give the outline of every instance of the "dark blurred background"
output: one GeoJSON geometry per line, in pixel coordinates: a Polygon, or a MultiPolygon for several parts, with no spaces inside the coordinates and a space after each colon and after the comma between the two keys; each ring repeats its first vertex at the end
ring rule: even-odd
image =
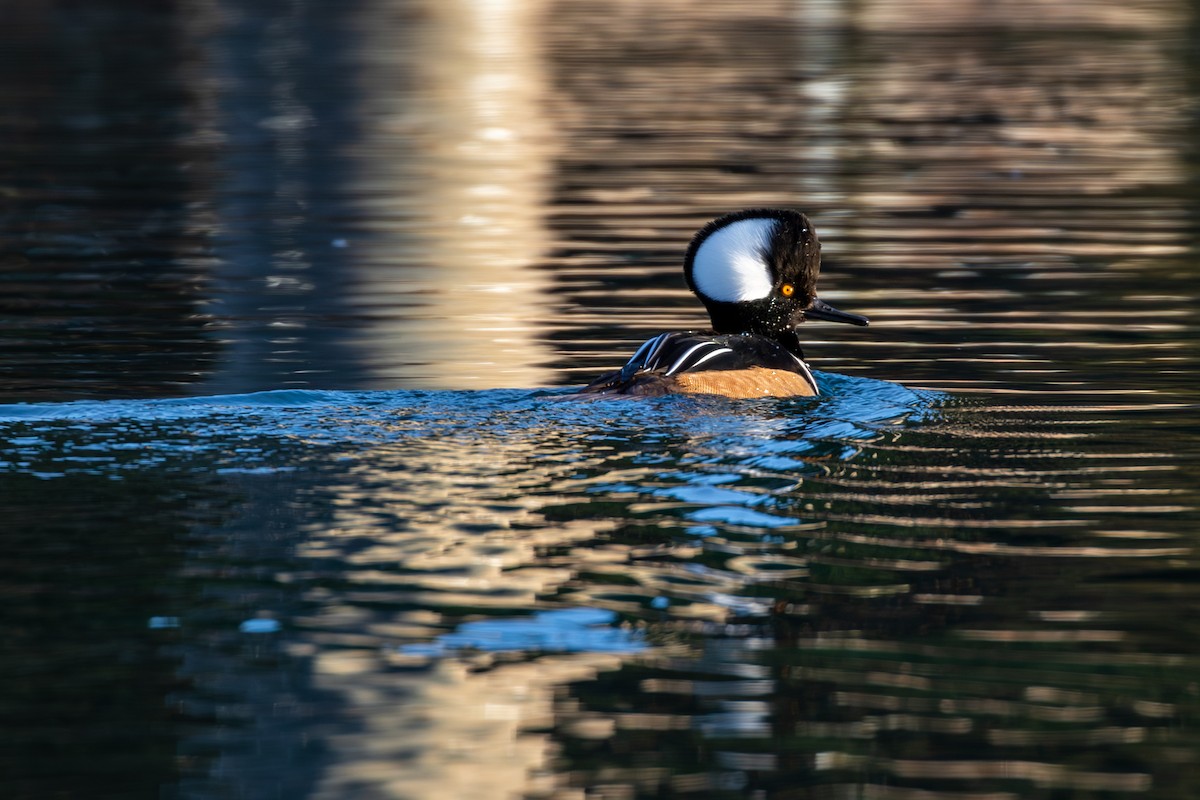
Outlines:
{"type": "Polygon", "coordinates": [[[3,3],[0,51],[0,397],[8,401],[224,393],[279,388],[476,388],[572,384],[620,361],[638,340],[670,326],[701,327],[705,317],[681,285],[680,258],[691,232],[711,216],[738,207],[784,205],[809,212],[826,244],[824,295],[876,321],[868,331],[812,326],[810,356],[819,368],[947,387],[983,389],[1034,376],[1042,349],[1095,370],[1093,342],[1131,346],[1126,325],[1163,325],[1164,336],[1137,339],[1137,358],[1105,366],[1114,381],[1134,362],[1195,364],[1194,336],[1181,346],[1178,324],[1195,322],[1191,283],[1196,227],[1196,13],[1186,2],[829,3],[763,0],[731,6],[629,2],[303,1],[105,2],[3,3]]]}

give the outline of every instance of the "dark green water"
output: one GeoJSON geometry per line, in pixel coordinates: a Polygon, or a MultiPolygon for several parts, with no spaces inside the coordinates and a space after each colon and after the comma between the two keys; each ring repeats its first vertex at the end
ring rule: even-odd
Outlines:
{"type": "Polygon", "coordinates": [[[0,55],[0,732],[5,797],[353,798],[1182,798],[1200,793],[1200,571],[1198,535],[1196,76],[1193,6],[1168,2],[905,7],[761,1],[730,8],[694,4],[179,2],[156,6],[110,0],[78,5],[6,4],[0,55]],[[693,229],[727,209],[774,204],[804,208],[824,240],[823,298],[873,319],[867,330],[814,324],[806,341],[824,396],[794,401],[570,401],[564,390],[620,363],[648,335],[705,322],[680,279],[680,258],[693,229]]]}

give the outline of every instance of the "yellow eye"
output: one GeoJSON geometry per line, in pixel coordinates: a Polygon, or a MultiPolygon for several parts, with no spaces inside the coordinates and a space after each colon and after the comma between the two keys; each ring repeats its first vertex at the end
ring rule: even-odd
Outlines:
{"type": "Polygon", "coordinates": [[[783,284],[780,288],[782,295],[786,297],[791,297],[794,293],[795,290],[793,284],[783,284]]]}

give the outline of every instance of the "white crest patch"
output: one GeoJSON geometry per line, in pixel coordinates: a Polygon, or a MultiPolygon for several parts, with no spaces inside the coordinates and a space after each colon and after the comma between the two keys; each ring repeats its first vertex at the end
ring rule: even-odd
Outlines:
{"type": "Polygon", "coordinates": [[[735,302],[759,299],[769,296],[773,286],[772,276],[763,254],[767,252],[778,221],[768,218],[749,218],[734,222],[715,231],[704,240],[695,253],[692,266],[692,280],[697,290],[706,297],[718,301],[735,302]]]}

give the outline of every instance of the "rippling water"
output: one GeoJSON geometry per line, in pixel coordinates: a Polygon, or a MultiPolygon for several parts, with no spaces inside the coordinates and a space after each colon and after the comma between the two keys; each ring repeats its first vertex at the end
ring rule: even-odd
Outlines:
{"type": "Polygon", "coordinates": [[[80,5],[14,4],[0,33],[0,504],[5,555],[0,567],[0,757],[8,797],[631,798],[1180,798],[1200,793],[1197,341],[1196,10],[1181,2],[840,5],[810,0],[707,4],[183,0],[152,10],[129,0],[80,5]],[[680,259],[692,230],[730,208],[800,206],[824,240],[823,298],[873,320],[870,329],[812,325],[805,340],[824,395],[783,401],[573,399],[567,389],[619,364],[646,336],[706,322],[681,282],[680,259]]]}

